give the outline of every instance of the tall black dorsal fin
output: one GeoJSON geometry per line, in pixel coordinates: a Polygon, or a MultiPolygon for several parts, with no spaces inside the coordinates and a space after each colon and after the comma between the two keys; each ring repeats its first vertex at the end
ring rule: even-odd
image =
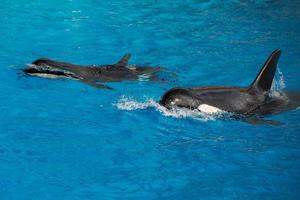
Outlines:
{"type": "Polygon", "coordinates": [[[258,90],[265,91],[269,91],[272,85],[273,80],[275,75],[278,60],[281,54],[281,50],[279,49],[276,50],[272,52],[272,53],[267,60],[260,71],[255,79],[251,85],[251,88],[258,90]]]}
{"type": "Polygon", "coordinates": [[[120,61],[119,61],[115,64],[113,65],[120,66],[127,66],[128,64],[129,58],[130,60],[131,55],[132,54],[128,53],[124,55],[120,61]]]}

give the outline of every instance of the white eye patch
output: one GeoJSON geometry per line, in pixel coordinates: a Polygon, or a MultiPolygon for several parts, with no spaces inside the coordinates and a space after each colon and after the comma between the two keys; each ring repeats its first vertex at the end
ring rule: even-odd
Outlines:
{"type": "Polygon", "coordinates": [[[205,104],[202,104],[198,106],[198,110],[201,112],[209,114],[213,114],[217,113],[222,112],[222,110],[216,107],[205,104]]]}
{"type": "Polygon", "coordinates": [[[141,81],[149,81],[149,79],[151,75],[149,74],[141,74],[143,75],[138,75],[138,80],[141,81]]]}

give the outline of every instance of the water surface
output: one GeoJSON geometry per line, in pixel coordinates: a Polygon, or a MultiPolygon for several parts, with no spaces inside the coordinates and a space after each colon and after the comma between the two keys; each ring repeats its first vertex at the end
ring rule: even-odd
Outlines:
{"type": "Polygon", "coordinates": [[[247,1],[193,0],[101,1],[91,0],[47,1],[3,0],[0,5],[0,172],[0,199],[196,199],[300,199],[300,134],[299,109],[268,118],[284,122],[284,126],[255,126],[241,122],[221,120],[202,117],[198,119],[187,117],[185,113],[169,115],[154,104],[166,90],[174,86],[217,85],[249,85],[267,57],[276,48],[282,48],[282,56],[279,63],[281,75],[277,75],[277,89],[292,90],[300,89],[299,75],[300,71],[300,5],[298,1],[247,1]],[[129,51],[133,54],[131,63],[165,66],[168,70],[177,73],[177,79],[165,84],[146,82],[124,82],[107,84],[114,87],[114,91],[100,90],[75,81],[42,79],[22,76],[21,70],[25,65],[40,57],[46,57],[81,64],[114,63],[129,51]]]}

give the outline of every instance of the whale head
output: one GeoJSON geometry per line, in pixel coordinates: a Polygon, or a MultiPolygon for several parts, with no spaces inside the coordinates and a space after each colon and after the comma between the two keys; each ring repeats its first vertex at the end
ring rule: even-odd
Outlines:
{"type": "Polygon", "coordinates": [[[173,88],[165,93],[162,97],[159,103],[163,106],[169,109],[176,107],[181,107],[193,109],[197,109],[200,103],[199,99],[194,96],[188,89],[180,88],[173,88]]]}
{"type": "Polygon", "coordinates": [[[42,77],[47,78],[65,78],[80,79],[77,77],[62,64],[58,62],[50,60],[51,59],[38,59],[32,63],[27,65],[27,68],[23,69],[24,72],[29,75],[42,77]]]}

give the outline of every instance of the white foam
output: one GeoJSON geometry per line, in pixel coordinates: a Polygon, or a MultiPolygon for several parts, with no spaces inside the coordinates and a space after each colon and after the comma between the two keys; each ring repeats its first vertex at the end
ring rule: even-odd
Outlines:
{"type": "Polygon", "coordinates": [[[274,97],[282,97],[282,92],[281,92],[286,86],[284,76],[281,70],[280,69],[279,67],[277,70],[277,72],[273,81],[272,88],[271,86],[271,91],[270,95],[274,97]]]}
{"type": "Polygon", "coordinates": [[[118,108],[118,109],[131,111],[132,110],[137,110],[144,109],[153,108],[165,116],[177,118],[191,118],[203,121],[213,120],[217,120],[215,119],[219,117],[225,112],[220,112],[221,110],[218,112],[211,113],[205,112],[199,112],[199,110],[193,110],[182,108],[178,108],[168,109],[161,105],[151,98],[143,102],[139,102],[130,98],[123,96],[122,96],[118,102],[114,104],[112,104],[118,108]]]}
{"type": "Polygon", "coordinates": [[[151,75],[149,74],[141,74],[143,75],[138,75],[138,81],[149,81],[149,79],[151,75]]]}
{"type": "Polygon", "coordinates": [[[122,96],[118,102],[119,103],[112,104],[115,106],[119,109],[122,110],[132,110],[145,109],[149,107],[155,107],[156,102],[155,102],[152,100],[151,99],[144,102],[138,102],[130,99],[124,96],[122,96]]]}

